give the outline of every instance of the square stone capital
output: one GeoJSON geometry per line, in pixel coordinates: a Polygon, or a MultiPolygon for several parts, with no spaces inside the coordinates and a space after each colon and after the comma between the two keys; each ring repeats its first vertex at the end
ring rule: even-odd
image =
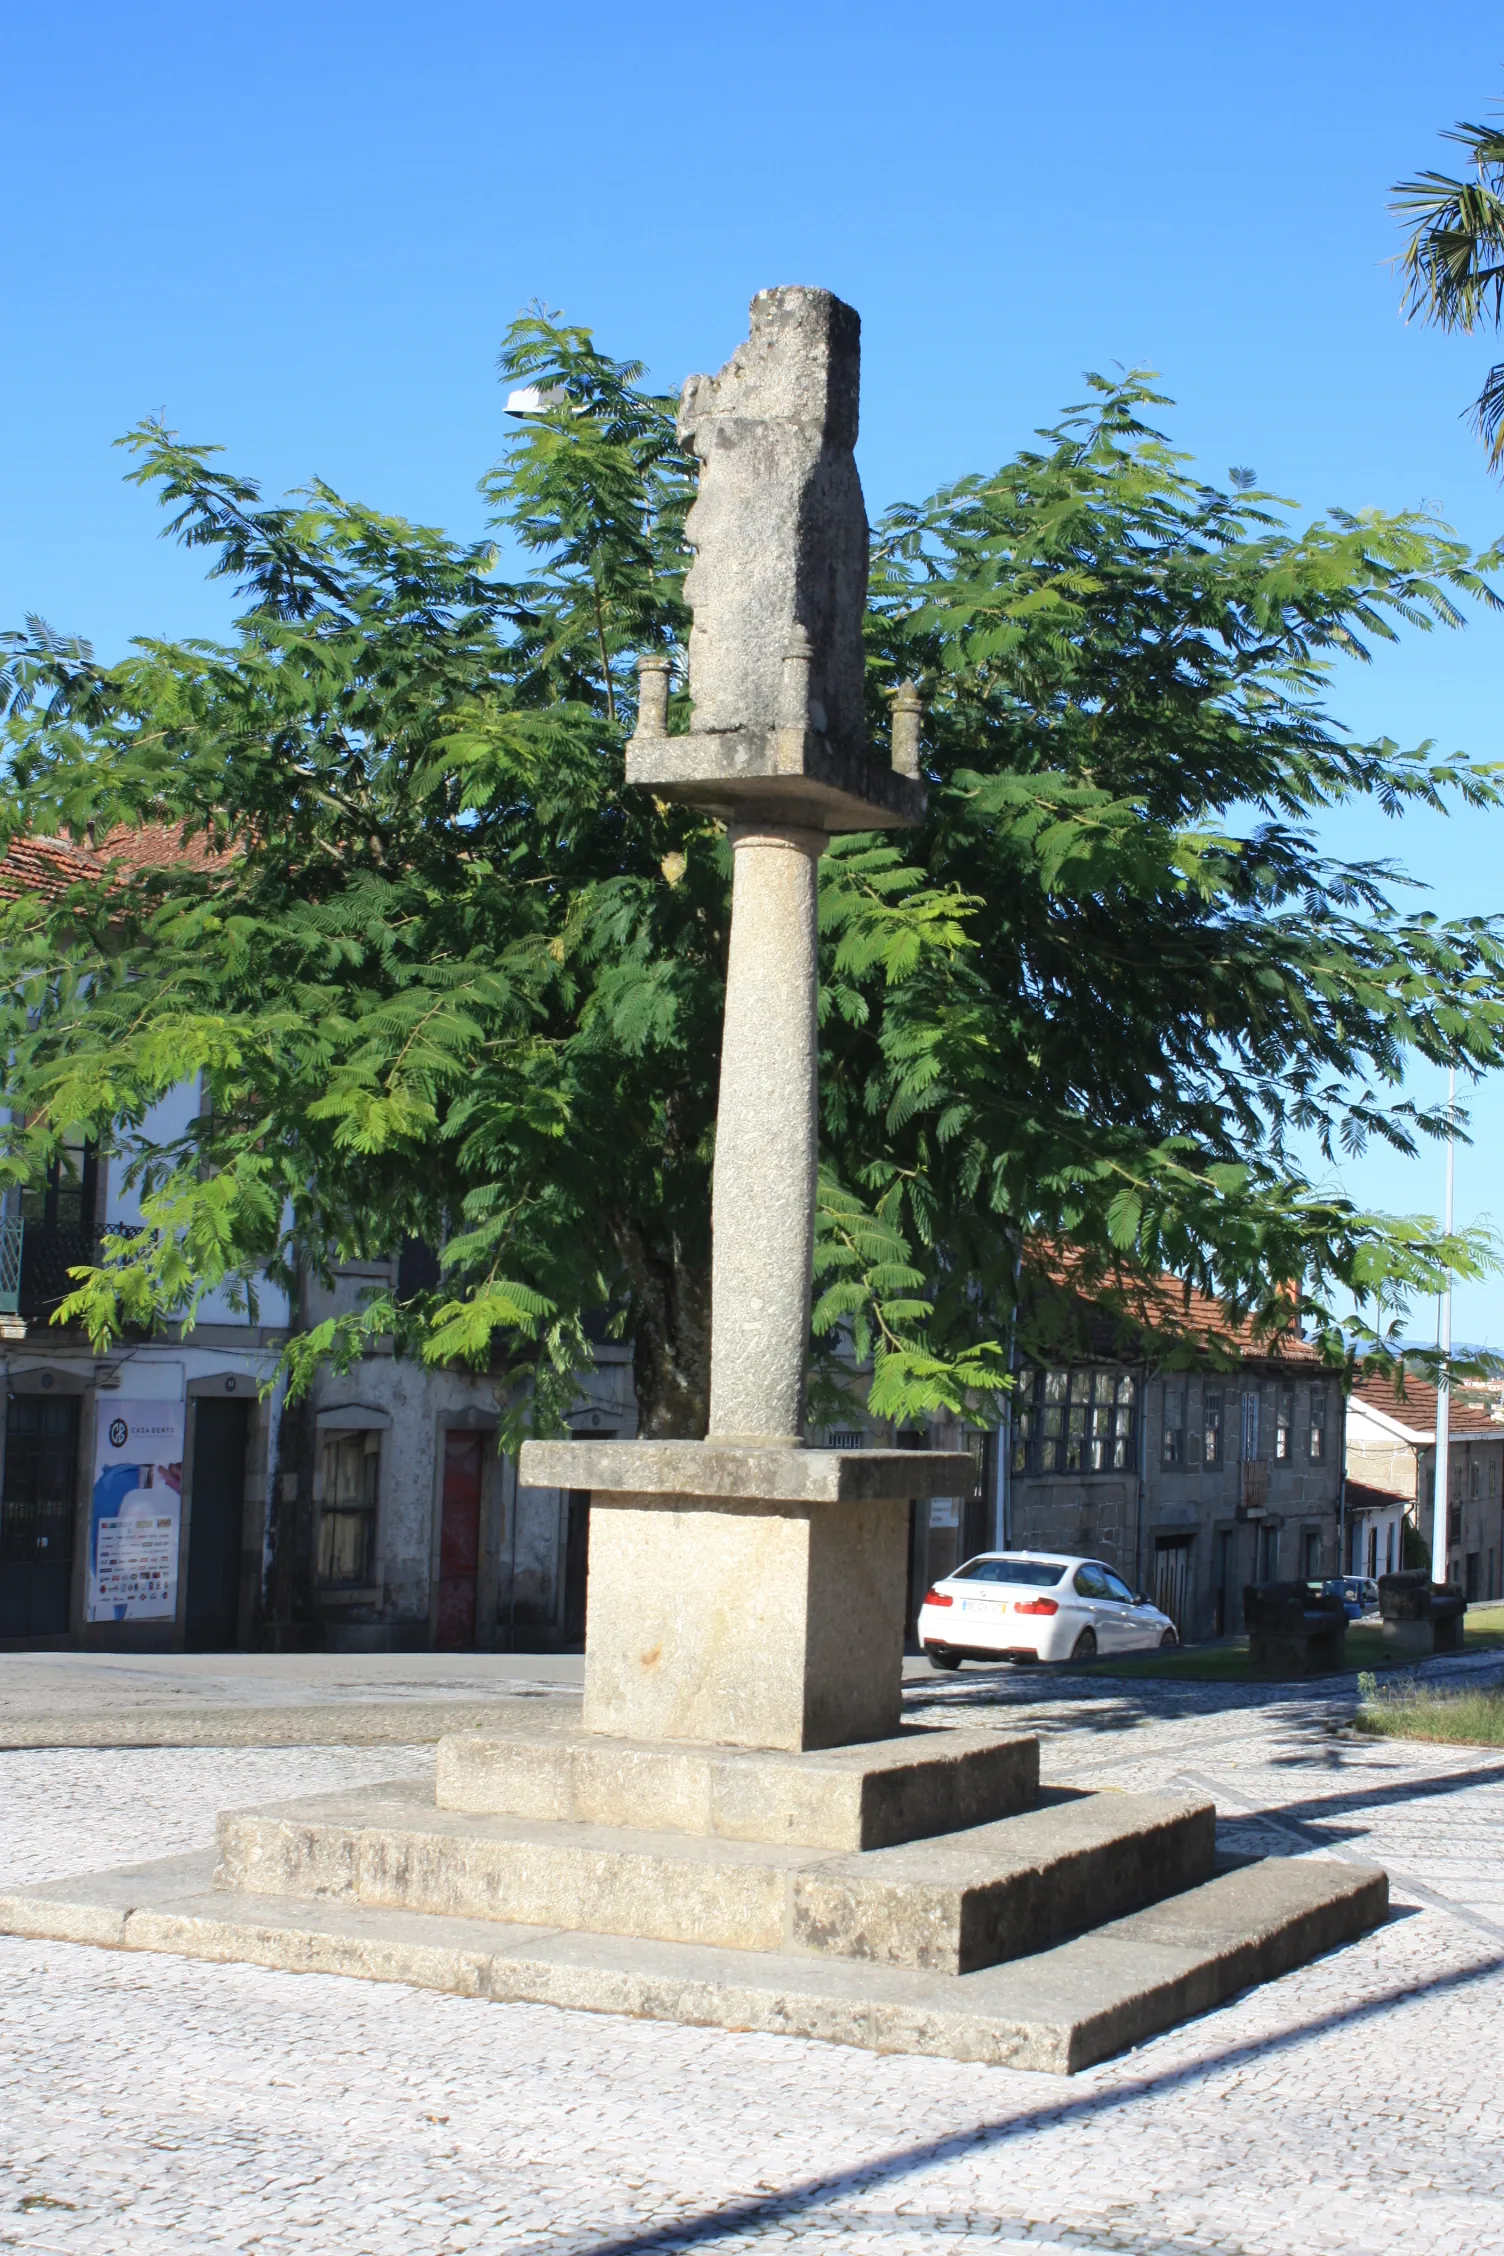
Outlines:
{"type": "Polygon", "coordinates": [[[698,806],[723,821],[786,820],[828,833],[916,826],[927,810],[925,785],[864,752],[839,745],[820,732],[803,727],[747,726],[724,730],[698,730],[684,735],[638,734],[626,746],[626,780],[661,797],[698,806]]]}
{"type": "Polygon", "coordinates": [[[875,1449],[847,1451],[774,1445],[761,1447],[716,1441],[612,1441],[585,1439],[523,1444],[517,1477],[523,1485],[630,1495],[636,1502],[658,1498],[778,1505],[832,1505],[968,1494],[976,1478],[975,1460],[966,1453],[875,1449]]]}

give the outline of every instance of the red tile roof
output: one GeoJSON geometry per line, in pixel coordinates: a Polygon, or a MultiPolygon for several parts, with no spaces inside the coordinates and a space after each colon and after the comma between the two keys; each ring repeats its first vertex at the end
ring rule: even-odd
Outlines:
{"type": "Polygon", "coordinates": [[[1391,1509],[1396,1505],[1411,1505],[1415,1499],[1397,1491],[1383,1490],[1365,1483],[1348,1481],[1345,1490],[1347,1507],[1351,1511],[1374,1511],[1391,1509]]]}
{"type": "Polygon", "coordinates": [[[14,900],[32,892],[54,899],[80,880],[105,880],[114,872],[128,877],[146,870],[185,866],[204,870],[227,858],[213,849],[201,834],[166,823],[114,828],[102,841],[86,846],[63,835],[14,837],[0,863],[0,899],[14,900]]]}
{"type": "Polygon", "coordinates": [[[103,876],[103,865],[92,852],[61,836],[39,838],[14,838],[0,863],[0,899],[13,900],[34,892],[53,899],[79,881],[103,876]]]}
{"type": "Polygon", "coordinates": [[[1262,1327],[1251,1317],[1235,1315],[1225,1304],[1169,1274],[1150,1275],[1120,1263],[1100,1281],[1088,1273],[1083,1259],[1071,1250],[1041,1249],[1040,1267],[1051,1283],[1077,1295],[1086,1306],[1099,1311],[1103,1325],[1142,1335],[1142,1346],[1152,1354],[1156,1340],[1190,1340],[1197,1347],[1235,1363],[1257,1362],[1288,1367],[1319,1367],[1323,1360],[1318,1350],[1303,1338],[1295,1322],[1275,1331],[1262,1327]]]}
{"type": "MultiPolygon", "coordinates": [[[[1380,1376],[1359,1376],[1352,1387],[1352,1398],[1388,1416],[1423,1441],[1434,1438],[1438,1389],[1417,1375],[1405,1375],[1403,1397],[1394,1380],[1380,1376]]],[[[1449,1426],[1451,1435],[1472,1435],[1504,1440],[1504,1426],[1491,1417],[1486,1406],[1460,1390],[1451,1392],[1449,1426]]]]}
{"type": "Polygon", "coordinates": [[[183,866],[207,869],[230,857],[210,846],[202,832],[162,823],[114,828],[95,849],[102,863],[127,871],[183,866]]]}

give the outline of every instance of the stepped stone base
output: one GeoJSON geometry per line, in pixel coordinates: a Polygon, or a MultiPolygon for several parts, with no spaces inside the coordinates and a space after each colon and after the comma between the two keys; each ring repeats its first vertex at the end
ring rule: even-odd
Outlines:
{"type": "Polygon", "coordinates": [[[1029,1951],[1207,1879],[1214,1867],[1214,1805],[1200,1798],[1055,1792],[1043,1806],[937,1838],[850,1854],[700,1835],[440,1810],[422,1787],[405,1782],[222,1816],[217,1884],[241,1894],[344,1897],[368,1907],[497,1919],[755,1951],[806,1951],[956,1974],[1029,1951]]]}
{"type": "Polygon", "coordinates": [[[537,1716],[441,1743],[434,1789],[411,1779],[221,1815],[218,1859],[183,1858],[0,1896],[0,1931],[410,1982],[442,1989],[1068,2071],[1088,2064],[1365,1931],[1386,1914],[1386,1875],[1352,1866],[1274,1860],[1217,1875],[1213,1803],[1200,1798],[1039,1787],[1037,1739],[918,1727],[871,1744],[803,1753],[616,1739],[581,1730],[572,1717],[537,1716]]]}
{"type": "Polygon", "coordinates": [[[439,1749],[436,1796],[439,1809],[549,1820],[672,1830],[734,1840],[792,1843],[853,1853],[977,1825],[1031,1805],[1037,1794],[1039,1755],[1035,1737],[1003,1738],[992,1732],[911,1727],[881,1740],[804,1753],[619,1739],[581,1731],[576,1720],[542,1713],[507,1719],[511,1727],[445,1738],[439,1749]]]}
{"type": "Polygon", "coordinates": [[[212,1851],[0,1895],[0,1931],[35,1938],[397,1982],[454,1994],[818,2039],[883,2052],[928,2054],[1065,2074],[1079,2071],[1371,1930],[1387,1913],[1387,1879],[1380,1871],[1335,1862],[1271,1859],[1233,1872],[1041,1953],[960,1977],[823,1957],[727,1950],[400,1911],[371,1911],[351,1901],[256,1897],[212,1887],[212,1851]]]}

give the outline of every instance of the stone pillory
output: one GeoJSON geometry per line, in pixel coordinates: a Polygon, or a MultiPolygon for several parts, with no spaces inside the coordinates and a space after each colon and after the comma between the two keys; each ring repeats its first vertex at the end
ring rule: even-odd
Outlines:
{"type": "Polygon", "coordinates": [[[918,691],[894,697],[891,765],[873,758],[864,740],[861,635],[868,535],[856,469],[859,321],[827,291],[779,288],[754,300],[750,338],[718,375],[687,384],[680,425],[702,464],[691,537],[690,734],[667,735],[667,660],[647,658],[627,778],[727,821],[734,871],[714,1174],[710,1433],[705,1440],[527,1443],[520,1481],[592,1493],[584,1713],[534,1711],[441,1747],[434,1790],[407,1782],[221,1817],[213,1889],[204,1858],[0,1900],[0,1930],[381,1976],[462,1990],[1065,2071],[1082,2067],[1369,1929],[1386,1915],[1383,1873],[1285,1858],[1218,1874],[1212,1804],[1197,1797],[1039,1791],[1037,1739],[900,1725],[909,1500],[966,1492],[972,1459],[934,1451],[808,1449],[802,1440],[817,1142],[816,873],[829,834],[916,822],[924,812],[918,691]]]}
{"type": "Polygon", "coordinates": [[[705,1442],[527,1445],[521,1478],[592,1491],[585,1723],[627,1737],[802,1750],[878,1738],[898,1729],[910,1498],[964,1488],[971,1462],[936,1452],[867,1452],[858,1475],[848,1459],[803,1446],[818,1146],[817,862],[831,833],[917,823],[924,813],[916,690],[895,699],[892,763],[873,758],[865,734],[862,661],[869,535],[856,463],[860,329],[857,314],[827,291],[782,287],[753,300],[750,336],[716,377],[693,376],[684,388],[678,428],[702,466],[690,518],[689,734],[666,734],[668,663],[656,654],[644,660],[638,729],[628,748],[628,781],[715,812],[729,825],[733,882],[712,1200],[712,1322],[709,1434],[705,1442]]]}

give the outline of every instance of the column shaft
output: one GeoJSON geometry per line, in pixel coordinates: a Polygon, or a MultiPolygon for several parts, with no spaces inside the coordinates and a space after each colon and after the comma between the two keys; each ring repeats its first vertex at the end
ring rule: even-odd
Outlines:
{"type": "Polygon", "coordinates": [[[711,1436],[790,1442],[802,1433],[818,1147],[817,1092],[817,870],[824,834],[790,826],[749,824],[732,828],[733,895],[713,1189],[711,1436]]]}

